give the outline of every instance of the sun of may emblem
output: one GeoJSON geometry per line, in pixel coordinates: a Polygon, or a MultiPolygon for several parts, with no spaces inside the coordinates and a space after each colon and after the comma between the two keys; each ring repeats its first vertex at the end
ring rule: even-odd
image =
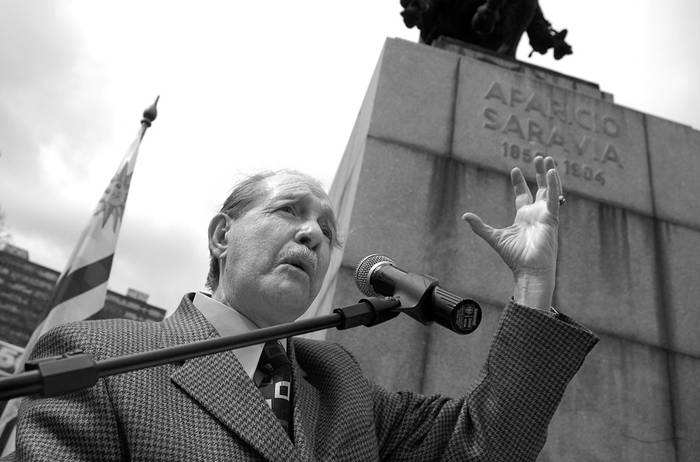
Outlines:
{"type": "Polygon", "coordinates": [[[99,202],[97,210],[94,215],[103,213],[102,226],[104,228],[110,216],[113,216],[113,230],[116,232],[123,216],[131,178],[132,174],[127,173],[128,164],[124,164],[123,168],[114,176],[99,202]]]}

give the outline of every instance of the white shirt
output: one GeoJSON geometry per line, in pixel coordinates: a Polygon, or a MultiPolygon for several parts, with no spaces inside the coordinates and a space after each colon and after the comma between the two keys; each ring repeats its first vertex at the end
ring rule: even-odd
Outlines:
{"type": "MultiPolygon", "coordinates": [[[[196,292],[193,302],[194,306],[201,312],[218,333],[221,337],[241,334],[257,330],[259,328],[252,321],[234,309],[200,292],[196,292]]],[[[248,376],[252,379],[257,367],[264,344],[258,344],[233,350],[234,353],[248,376]]],[[[286,349],[286,342],[282,341],[280,342],[286,349]]]]}

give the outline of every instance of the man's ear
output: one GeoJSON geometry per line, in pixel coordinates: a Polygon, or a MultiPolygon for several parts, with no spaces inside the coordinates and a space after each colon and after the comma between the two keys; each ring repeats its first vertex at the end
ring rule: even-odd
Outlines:
{"type": "Polygon", "coordinates": [[[218,259],[224,256],[228,248],[228,240],[226,234],[229,228],[229,224],[231,219],[227,214],[220,213],[214,216],[210,222],[208,230],[208,236],[209,248],[212,255],[213,256],[218,259]]]}

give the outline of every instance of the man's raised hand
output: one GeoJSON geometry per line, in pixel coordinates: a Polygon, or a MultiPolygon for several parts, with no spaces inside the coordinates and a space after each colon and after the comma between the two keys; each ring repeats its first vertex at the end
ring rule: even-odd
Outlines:
{"type": "Polygon", "coordinates": [[[534,160],[536,175],[537,189],[534,200],[520,169],[516,167],[511,170],[511,181],[514,189],[516,214],[513,224],[505,228],[497,229],[485,224],[479,216],[470,212],[464,214],[462,218],[469,223],[473,231],[482,238],[497,252],[512,271],[515,282],[514,296],[516,302],[530,307],[548,310],[551,303],[555,280],[556,270],[559,199],[562,190],[561,181],[552,158],[537,156],[534,160]]]}

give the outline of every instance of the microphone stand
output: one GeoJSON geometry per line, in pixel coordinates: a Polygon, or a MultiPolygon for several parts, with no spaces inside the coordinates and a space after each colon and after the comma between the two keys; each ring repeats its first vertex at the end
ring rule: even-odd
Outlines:
{"type": "Polygon", "coordinates": [[[59,356],[27,362],[25,368],[25,372],[0,380],[0,401],[27,395],[38,394],[42,397],[51,397],[93,386],[99,378],[184,360],[311,332],[333,327],[342,330],[362,325],[370,327],[396,317],[400,312],[401,302],[393,298],[368,298],[360,300],[357,304],[342,308],[335,309],[332,314],[265,328],[239,335],[215,338],[176,346],[99,361],[95,361],[91,355],[79,350],[59,356]]]}

